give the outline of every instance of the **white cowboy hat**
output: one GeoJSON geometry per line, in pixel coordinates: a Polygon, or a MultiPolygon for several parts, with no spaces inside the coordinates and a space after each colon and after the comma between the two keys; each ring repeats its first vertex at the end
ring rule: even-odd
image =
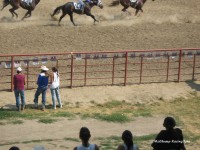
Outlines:
{"type": "Polygon", "coordinates": [[[41,66],[41,70],[48,71],[49,69],[45,66],[41,66]]]}
{"type": "Polygon", "coordinates": [[[17,71],[21,71],[20,72],[23,70],[21,69],[23,68],[19,67],[18,66],[17,71]]]}

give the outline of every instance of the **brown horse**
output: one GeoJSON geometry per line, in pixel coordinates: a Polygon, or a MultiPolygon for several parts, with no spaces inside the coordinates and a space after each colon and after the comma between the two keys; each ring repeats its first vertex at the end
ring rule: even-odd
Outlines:
{"type": "Polygon", "coordinates": [[[97,6],[101,8],[101,9],[103,8],[103,4],[102,4],[101,0],[94,0],[92,1],[84,1],[84,6],[82,10],[80,9],[75,9],[75,3],[73,2],[68,2],[65,4],[56,8],[51,16],[52,18],[55,14],[56,16],[60,11],[61,10],[62,10],[62,14],[59,20],[58,24],[60,25],[60,23],[63,17],[67,14],[70,16],[70,19],[74,26],[76,26],[76,25],[73,20],[73,13],[82,14],[86,14],[88,16],[92,17],[94,20],[94,22],[99,21],[94,17],[95,16],[91,14],[91,10],[93,6],[97,6]]]}
{"type": "MultiPolygon", "coordinates": [[[[134,2],[133,2],[130,0],[117,0],[113,1],[110,5],[110,6],[114,6],[119,5],[119,2],[124,8],[121,10],[125,12],[128,7],[131,7],[137,10],[135,12],[135,17],[137,15],[139,11],[143,12],[143,9],[142,8],[145,3],[147,0],[137,0],[134,2]]],[[[151,0],[153,1],[155,0],[151,0]]]]}
{"type": "Polygon", "coordinates": [[[20,7],[22,7],[24,9],[28,10],[27,12],[22,19],[23,20],[25,18],[31,17],[31,14],[33,10],[34,10],[36,6],[40,1],[41,0],[31,0],[33,1],[29,4],[28,5],[25,1],[21,0],[3,0],[3,6],[1,10],[2,10],[7,6],[10,4],[12,7],[12,8],[8,10],[11,12],[13,18],[15,14],[16,18],[18,17],[18,14],[14,11],[16,10],[20,7]]]}

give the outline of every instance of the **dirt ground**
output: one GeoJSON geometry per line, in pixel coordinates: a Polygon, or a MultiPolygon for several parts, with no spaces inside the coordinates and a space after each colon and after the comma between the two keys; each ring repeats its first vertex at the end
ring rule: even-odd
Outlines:
{"type": "MultiPolygon", "coordinates": [[[[0,14],[0,54],[23,54],[36,53],[59,52],[73,52],[98,51],[126,50],[149,49],[178,48],[199,48],[200,34],[200,8],[200,1],[196,0],[156,0],[154,1],[148,0],[144,7],[144,13],[140,13],[139,16],[134,16],[134,10],[131,8],[127,9],[133,14],[129,16],[127,13],[121,12],[122,6],[108,7],[112,0],[103,0],[104,7],[102,10],[95,6],[92,11],[100,23],[93,24],[93,20],[88,16],[74,14],[74,21],[79,25],[75,28],[70,21],[69,16],[67,16],[61,21],[61,26],[57,26],[58,21],[51,18],[50,13],[58,6],[64,4],[67,0],[42,0],[32,14],[32,17],[23,21],[20,20],[26,11],[22,9],[17,10],[19,17],[18,19],[12,19],[9,10],[10,6],[6,7],[0,14]]],[[[164,116],[156,116],[149,118],[137,118],[134,122],[123,124],[107,123],[91,119],[87,120],[61,120],[53,124],[48,125],[38,123],[35,121],[26,121],[21,125],[10,125],[0,126],[0,144],[39,139],[47,139],[46,137],[56,140],[54,144],[65,145],[71,150],[78,142],[58,141],[61,139],[68,137],[78,138],[78,133],[81,126],[88,126],[93,134],[99,137],[108,137],[112,135],[120,136],[123,129],[130,129],[136,135],[144,135],[159,132],[162,128],[162,121],[164,116]],[[68,129],[63,133],[63,128],[68,129]]],[[[171,83],[167,84],[149,84],[126,86],[127,87],[117,86],[84,87],[69,89],[61,89],[62,101],[75,103],[80,101],[82,105],[88,106],[91,101],[102,103],[111,100],[125,100],[134,103],[151,103],[156,101],[160,98],[169,101],[176,97],[187,97],[194,88],[185,83],[171,83]]],[[[1,101],[0,106],[6,108],[15,103],[13,93],[7,92],[1,92],[0,97],[1,101]]],[[[32,103],[33,99],[34,90],[26,91],[27,103],[32,103]]],[[[20,144],[21,150],[27,150],[33,148],[35,143],[29,144],[20,144]]],[[[68,149],[63,147],[56,148],[52,143],[45,145],[48,150],[55,149],[68,149]]],[[[0,147],[1,150],[7,150],[11,145],[5,145],[0,147]]],[[[50,98],[50,94],[48,94],[47,103],[51,103],[50,98]]]]}

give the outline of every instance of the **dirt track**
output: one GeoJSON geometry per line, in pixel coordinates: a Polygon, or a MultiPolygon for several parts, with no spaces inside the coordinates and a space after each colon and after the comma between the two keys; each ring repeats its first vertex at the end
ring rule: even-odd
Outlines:
{"type": "MultiPolygon", "coordinates": [[[[74,27],[70,21],[69,16],[66,16],[61,23],[61,27],[57,25],[57,21],[51,19],[50,15],[55,7],[65,3],[65,0],[54,1],[52,0],[42,0],[33,12],[32,17],[23,21],[20,20],[26,11],[20,8],[17,12],[19,13],[19,19],[11,19],[11,15],[9,11],[10,6],[6,7],[0,14],[0,52],[5,54],[16,53],[36,53],[72,51],[95,51],[118,50],[150,49],[171,48],[199,47],[200,31],[199,33],[200,27],[200,11],[198,8],[200,2],[196,0],[192,0],[189,2],[186,0],[168,0],[167,2],[163,0],[149,1],[143,6],[144,12],[137,17],[134,16],[134,10],[131,8],[127,9],[133,14],[131,16],[121,11],[122,7],[121,5],[114,7],[108,7],[111,1],[107,0],[103,0],[104,10],[94,6],[92,12],[100,22],[93,26],[93,21],[91,18],[84,15],[78,15],[74,14],[74,21],[80,26],[74,27]]],[[[56,17],[59,18],[60,14],[56,17]]]]}

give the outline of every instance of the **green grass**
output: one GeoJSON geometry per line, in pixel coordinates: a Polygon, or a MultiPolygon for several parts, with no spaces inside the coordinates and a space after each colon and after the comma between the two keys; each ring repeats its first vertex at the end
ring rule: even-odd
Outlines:
{"type": "Polygon", "coordinates": [[[7,123],[12,124],[23,124],[25,122],[22,120],[9,120],[9,122],[7,123]]]}
{"type": "Polygon", "coordinates": [[[41,123],[49,124],[53,123],[57,121],[57,119],[49,118],[42,118],[37,121],[41,123]]]}
{"type": "Polygon", "coordinates": [[[69,141],[80,142],[80,140],[76,138],[64,138],[65,141],[69,141]]]}

